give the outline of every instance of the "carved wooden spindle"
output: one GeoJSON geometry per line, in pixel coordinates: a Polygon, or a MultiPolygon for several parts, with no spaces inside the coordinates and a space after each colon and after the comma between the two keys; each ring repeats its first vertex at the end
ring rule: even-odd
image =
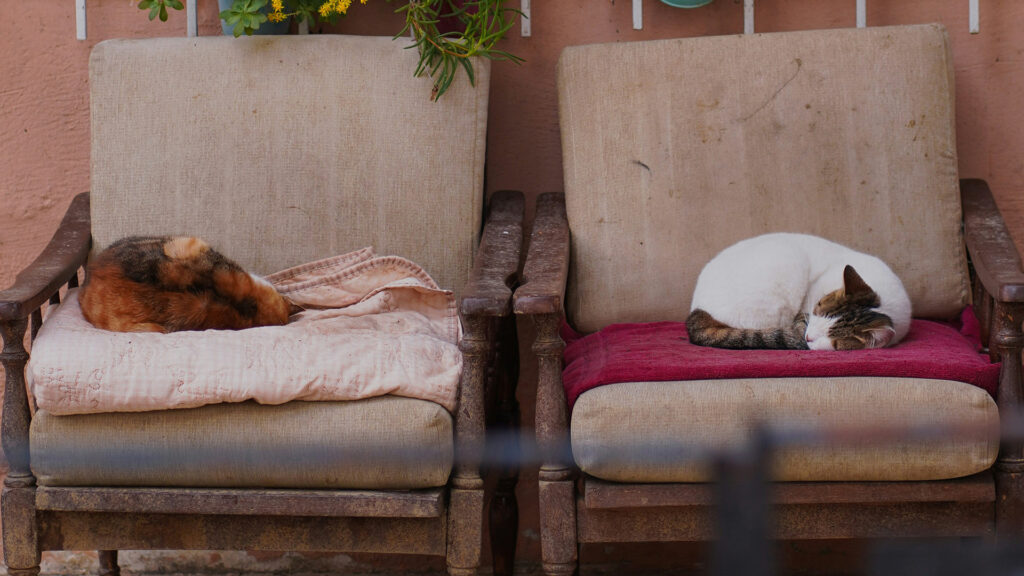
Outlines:
{"type": "Polygon", "coordinates": [[[483,514],[483,481],[480,475],[480,464],[483,448],[485,424],[485,414],[484,383],[487,376],[487,364],[492,352],[492,344],[488,337],[490,318],[476,315],[463,316],[464,336],[459,346],[463,356],[463,369],[459,388],[460,392],[455,421],[455,469],[451,484],[448,542],[449,552],[447,556],[448,572],[453,576],[475,574],[480,564],[480,544],[482,537],[482,526],[478,520],[483,514]]]}
{"type": "Polygon", "coordinates": [[[2,420],[2,445],[9,464],[9,469],[0,498],[0,512],[5,526],[3,542],[4,552],[9,574],[23,576],[38,574],[40,554],[38,548],[35,503],[35,479],[31,472],[29,464],[29,435],[30,415],[24,376],[28,354],[24,346],[24,338],[28,322],[24,318],[0,323],[0,333],[3,339],[3,348],[0,358],[6,373],[2,420]]]}
{"type": "Polygon", "coordinates": [[[5,486],[12,487],[32,486],[35,482],[29,467],[28,436],[30,416],[25,385],[24,370],[29,356],[24,346],[24,337],[27,325],[25,318],[5,323],[0,323],[0,332],[3,338],[3,350],[0,354],[0,359],[6,371],[2,431],[2,443],[10,468],[5,481],[5,486]]]}
{"type": "Polygon", "coordinates": [[[558,333],[561,317],[554,314],[534,315],[537,331],[533,350],[538,360],[538,377],[536,434],[541,460],[539,483],[540,518],[542,539],[542,562],[545,575],[569,576],[575,572],[578,560],[576,537],[575,480],[568,443],[568,408],[561,380],[563,342],[558,333]]]}
{"type": "Polygon", "coordinates": [[[989,353],[992,360],[995,361],[995,352],[992,351],[990,346],[992,331],[994,327],[993,321],[994,311],[994,300],[985,288],[980,279],[974,272],[972,267],[971,274],[972,278],[973,308],[979,323],[981,342],[984,352],[989,353]]]}
{"type": "Polygon", "coordinates": [[[458,488],[475,489],[482,488],[482,481],[480,475],[480,464],[483,448],[485,423],[484,394],[484,384],[488,370],[488,361],[492,353],[492,340],[488,338],[489,332],[488,325],[491,318],[478,316],[463,317],[465,333],[459,346],[464,358],[456,420],[456,456],[454,485],[458,488]]]}
{"type": "Polygon", "coordinates": [[[998,361],[998,353],[993,345],[994,333],[996,329],[995,316],[995,300],[988,292],[983,290],[981,317],[979,319],[983,351],[989,354],[990,361],[994,362],[998,361]]]}
{"type": "Polygon", "coordinates": [[[30,339],[33,343],[34,342],[41,327],[42,321],[42,313],[41,309],[37,309],[32,312],[31,316],[30,339]]]}
{"type": "Polygon", "coordinates": [[[495,436],[496,442],[489,443],[500,456],[500,462],[496,467],[497,485],[489,507],[489,522],[493,573],[497,576],[509,576],[513,573],[518,531],[518,507],[515,490],[518,481],[519,463],[519,452],[518,435],[520,415],[516,395],[519,361],[517,341],[516,320],[514,316],[507,316],[500,319],[497,337],[498,346],[493,364],[498,368],[495,372],[496,400],[495,419],[490,429],[495,436]]]}
{"type": "MultiPolygon", "coordinates": [[[[1021,382],[1021,352],[1024,347],[1024,336],[1021,329],[1023,307],[998,302],[995,307],[994,328],[991,346],[998,354],[1001,360],[998,394],[1001,419],[1006,422],[1022,417],[1021,404],[1024,399],[1021,382]]],[[[997,491],[996,514],[996,529],[1000,536],[1024,534],[1024,441],[1018,438],[1008,438],[1001,441],[995,477],[997,491]]]]}

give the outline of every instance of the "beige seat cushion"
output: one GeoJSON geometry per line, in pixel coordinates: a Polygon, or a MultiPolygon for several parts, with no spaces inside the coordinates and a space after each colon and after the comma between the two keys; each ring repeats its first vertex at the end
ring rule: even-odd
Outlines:
{"type": "Polygon", "coordinates": [[[682,382],[624,383],[603,386],[581,394],[574,407],[571,422],[572,455],[583,472],[605,480],[624,482],[702,482],[711,479],[708,451],[739,448],[751,440],[751,427],[760,422],[786,431],[818,427],[871,431],[908,425],[957,427],[953,437],[925,440],[903,437],[880,443],[843,446],[832,444],[781,447],[773,461],[773,478],[782,481],[883,481],[947,479],[969,475],[987,469],[994,463],[998,451],[999,419],[996,403],[984,390],[967,384],[942,380],[875,378],[837,378],[827,379],[711,380],[682,382]]]}
{"type": "Polygon", "coordinates": [[[447,481],[453,460],[453,425],[449,413],[438,404],[418,399],[385,396],[350,402],[292,402],[277,406],[247,403],[210,405],[201,408],[150,412],[56,416],[39,410],[31,422],[31,467],[40,484],[52,486],[124,486],[409,489],[443,486],[447,481]]]}
{"type": "Polygon", "coordinates": [[[823,236],[884,259],[904,281],[917,317],[950,318],[958,314],[970,297],[966,261],[961,235],[951,58],[945,29],[937,25],[722,36],[568,47],[559,61],[559,99],[567,215],[573,234],[567,312],[574,327],[588,333],[614,322],[684,320],[700,268],[716,253],[739,240],[767,232],[802,232],[823,236]]]}

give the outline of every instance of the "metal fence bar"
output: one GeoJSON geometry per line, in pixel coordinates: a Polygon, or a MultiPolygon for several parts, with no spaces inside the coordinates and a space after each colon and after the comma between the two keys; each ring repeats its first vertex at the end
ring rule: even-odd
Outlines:
{"type": "Polygon", "coordinates": [[[976,34],[980,32],[979,13],[979,0],[969,0],[969,32],[972,34],[976,34]]]}
{"type": "Polygon", "coordinates": [[[859,28],[866,28],[866,0],[856,0],[856,26],[859,28]]]}
{"type": "Polygon", "coordinates": [[[632,9],[633,29],[638,30],[643,30],[643,13],[642,0],[632,0],[632,9]]]}
{"type": "Polygon", "coordinates": [[[521,37],[530,37],[532,33],[531,26],[531,0],[521,0],[521,15],[520,19],[521,27],[521,37]]]}
{"type": "Polygon", "coordinates": [[[744,0],[744,34],[753,34],[755,29],[754,26],[754,0],[744,0]]]}
{"type": "Polygon", "coordinates": [[[196,0],[186,0],[187,22],[187,37],[196,37],[198,34],[198,15],[196,3],[196,0]]]}
{"type": "Polygon", "coordinates": [[[76,14],[77,36],[77,40],[84,40],[87,38],[86,25],[86,0],[76,0],[76,14]]]}

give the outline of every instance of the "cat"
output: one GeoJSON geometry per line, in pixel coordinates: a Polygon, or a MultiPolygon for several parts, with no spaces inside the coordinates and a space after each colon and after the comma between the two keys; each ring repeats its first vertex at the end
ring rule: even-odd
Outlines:
{"type": "Polygon", "coordinates": [[[266,280],[248,273],[197,237],[154,237],[132,236],[116,241],[90,261],[86,269],[86,278],[79,295],[81,311],[87,320],[98,328],[124,332],[169,332],[214,329],[242,329],[259,326],[287,324],[292,307],[266,280]]]}
{"type": "Polygon", "coordinates": [[[849,350],[892,346],[904,338],[910,328],[911,302],[899,278],[882,260],[816,236],[788,233],[772,233],[744,240],[725,249],[708,262],[698,277],[686,325],[691,341],[699,345],[726,348],[849,350]]]}

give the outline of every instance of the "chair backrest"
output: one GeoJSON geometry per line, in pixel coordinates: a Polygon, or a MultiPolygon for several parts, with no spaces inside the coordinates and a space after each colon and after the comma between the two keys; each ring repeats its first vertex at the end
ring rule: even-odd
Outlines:
{"type": "Polygon", "coordinates": [[[269,273],[298,264],[372,245],[378,254],[401,255],[422,265],[445,288],[458,290],[468,278],[481,221],[485,140],[490,69],[488,61],[475,61],[475,88],[461,76],[437,103],[430,100],[431,79],[413,77],[418,57],[409,41],[380,37],[318,35],[292,36],[172,38],[106,41],[94,47],[90,63],[92,144],[92,221],[94,245],[98,249],[125,235],[184,234],[201,236],[228,256],[259,273],[269,273]]]}
{"type": "Polygon", "coordinates": [[[700,268],[720,250],[741,239],[775,230],[817,234],[883,258],[899,274],[912,298],[916,316],[946,318],[956,315],[969,300],[969,284],[962,235],[955,140],[952,68],[947,36],[941,25],[924,25],[853,30],[830,30],[592,45],[565,49],[558,71],[565,193],[572,236],[572,262],[567,311],[575,327],[588,332],[617,321],[684,320],[700,268]]]}

